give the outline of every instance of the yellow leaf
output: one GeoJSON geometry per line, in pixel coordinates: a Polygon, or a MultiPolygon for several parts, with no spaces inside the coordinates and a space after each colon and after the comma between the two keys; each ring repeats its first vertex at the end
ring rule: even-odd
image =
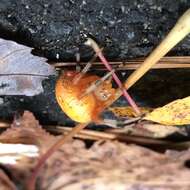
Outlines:
{"type": "MultiPolygon", "coordinates": [[[[136,117],[136,114],[132,108],[132,107],[127,106],[125,107],[111,107],[107,109],[112,112],[113,112],[115,116],[120,117],[136,117]]],[[[152,110],[151,108],[141,107],[140,109],[142,113],[147,113],[151,111],[152,110]]]]}
{"type": "Polygon", "coordinates": [[[185,97],[187,98],[176,100],[160,108],[158,108],[147,114],[143,119],[152,121],[166,125],[185,125],[190,124],[190,97],[185,97]]]}

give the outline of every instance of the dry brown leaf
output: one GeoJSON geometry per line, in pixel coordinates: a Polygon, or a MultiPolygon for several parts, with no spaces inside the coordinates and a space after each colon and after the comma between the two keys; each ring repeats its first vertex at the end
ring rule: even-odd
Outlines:
{"type": "Polygon", "coordinates": [[[155,110],[150,113],[147,114],[143,119],[152,121],[166,125],[186,125],[190,124],[190,97],[185,97],[187,98],[176,100],[160,108],[155,109],[155,110]]]}
{"type": "MultiPolygon", "coordinates": [[[[120,117],[136,117],[136,115],[132,107],[128,106],[122,106],[118,107],[109,107],[108,110],[114,113],[115,116],[120,117]]],[[[139,108],[143,114],[144,114],[149,112],[153,109],[145,107],[140,107],[142,108],[139,108]]]]}
{"type": "MultiPolygon", "coordinates": [[[[85,190],[98,190],[100,189],[105,190],[109,189],[110,190],[114,189],[129,190],[143,189],[156,190],[160,189],[175,190],[181,189],[188,190],[190,187],[189,176],[190,178],[190,170],[184,166],[185,159],[175,160],[166,155],[156,153],[150,150],[134,145],[127,145],[117,142],[105,142],[107,143],[99,142],[95,143],[89,150],[84,148],[83,146],[78,145],[78,141],[74,141],[69,145],[64,145],[61,151],[58,152],[51,158],[41,174],[40,179],[40,188],[45,190],[59,190],[63,189],[70,190],[83,190],[85,186],[85,190]]],[[[187,155],[190,156],[190,151],[187,155]]]]}
{"type": "Polygon", "coordinates": [[[44,152],[47,148],[44,143],[45,142],[48,140],[50,146],[52,140],[55,138],[43,129],[42,128],[42,127],[31,112],[27,111],[25,111],[22,117],[18,118],[15,119],[12,124],[10,128],[9,128],[4,132],[0,135],[0,142],[5,143],[17,143],[30,144],[34,144],[40,147],[42,147],[42,152],[44,152]]]}
{"type": "MultiPolygon", "coordinates": [[[[10,143],[36,145],[39,149],[39,155],[40,155],[47,151],[48,148],[57,141],[57,138],[51,135],[43,129],[42,128],[39,124],[39,123],[35,118],[33,114],[28,111],[25,111],[22,117],[15,119],[13,123],[10,128],[9,128],[4,132],[0,135],[0,142],[10,144],[10,143]]],[[[27,157],[26,155],[22,155],[17,161],[16,164],[4,164],[9,171],[11,171],[13,177],[19,181],[23,185],[25,180],[29,177],[31,173],[31,169],[36,165],[37,159],[36,157],[27,157]]],[[[10,156],[8,157],[12,157],[10,153],[10,156]]],[[[12,155],[13,156],[15,156],[15,154],[12,155]]]]}
{"type": "Polygon", "coordinates": [[[31,54],[32,48],[25,46],[9,40],[0,39],[0,47],[1,45],[0,52],[0,95],[24,95],[31,96],[36,95],[44,91],[41,83],[43,79],[48,78],[49,75],[55,75],[55,69],[47,63],[45,58],[35,56],[31,54]]]}

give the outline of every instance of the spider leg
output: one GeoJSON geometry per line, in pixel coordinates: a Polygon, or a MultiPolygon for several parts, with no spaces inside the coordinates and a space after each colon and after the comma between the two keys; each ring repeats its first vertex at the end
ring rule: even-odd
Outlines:
{"type": "Polygon", "coordinates": [[[80,73],[75,77],[74,76],[73,83],[74,84],[76,85],[84,75],[88,72],[91,67],[93,63],[96,59],[97,58],[97,54],[96,53],[88,63],[87,61],[87,63],[80,73]]]}
{"type": "Polygon", "coordinates": [[[76,67],[76,71],[79,72],[81,71],[80,58],[80,53],[78,53],[80,52],[76,53],[75,57],[76,55],[76,64],[77,62],[76,67]]]}
{"type": "Polygon", "coordinates": [[[109,72],[101,78],[98,80],[97,80],[90,85],[79,97],[79,99],[80,99],[87,95],[91,93],[95,90],[96,90],[96,88],[102,84],[102,83],[108,79],[109,81],[110,75],[111,77],[113,72],[114,74],[115,70],[111,70],[113,71],[109,72]]]}

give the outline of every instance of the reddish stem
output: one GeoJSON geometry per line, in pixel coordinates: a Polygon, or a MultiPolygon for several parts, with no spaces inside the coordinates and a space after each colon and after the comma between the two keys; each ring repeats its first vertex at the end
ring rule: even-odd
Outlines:
{"type": "MultiPolygon", "coordinates": [[[[119,87],[122,91],[124,96],[128,102],[134,110],[138,116],[139,115],[141,114],[140,110],[133,99],[131,97],[127,91],[128,90],[124,89],[122,84],[120,80],[116,74],[114,73],[112,73],[112,75],[115,81],[119,87]]],[[[112,71],[112,67],[111,66],[102,53],[103,52],[99,52],[98,55],[100,59],[105,66],[109,71],[112,71]]]]}
{"type": "MultiPolygon", "coordinates": [[[[119,87],[121,89],[124,96],[128,102],[134,110],[137,115],[141,115],[141,111],[140,110],[133,99],[131,97],[128,93],[126,89],[123,86],[120,80],[117,75],[113,72],[112,75],[115,81],[119,87]]],[[[100,59],[107,69],[107,70],[112,71],[112,67],[111,66],[104,56],[101,50],[96,43],[96,42],[91,39],[88,39],[87,43],[86,41],[86,44],[91,46],[94,50],[100,59]]]]}
{"type": "Polygon", "coordinates": [[[61,148],[62,145],[69,140],[88,125],[88,123],[82,123],[80,124],[79,124],[75,127],[67,134],[59,139],[56,143],[47,150],[47,152],[40,157],[38,162],[34,169],[34,170],[28,181],[27,185],[27,190],[35,190],[36,179],[39,173],[43,167],[48,158],[56,151],[60,148],[61,148]]]}

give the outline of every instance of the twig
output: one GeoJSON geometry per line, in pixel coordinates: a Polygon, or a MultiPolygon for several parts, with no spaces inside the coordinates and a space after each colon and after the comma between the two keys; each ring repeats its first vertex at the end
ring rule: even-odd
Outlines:
{"type": "MultiPolygon", "coordinates": [[[[128,89],[134,85],[147,71],[151,69],[152,66],[154,65],[167,53],[188,34],[189,34],[190,30],[190,9],[188,9],[179,19],[176,24],[169,33],[166,37],[156,48],[145,60],[140,66],[140,67],[131,74],[128,78],[125,83],[125,88],[128,89]]],[[[107,107],[109,106],[115,101],[123,94],[119,88],[115,94],[115,100],[113,101],[107,102],[107,107]]]]}
{"type": "MultiPolygon", "coordinates": [[[[94,140],[120,140],[126,142],[136,142],[139,144],[144,144],[142,145],[151,144],[167,144],[171,141],[166,141],[154,139],[143,137],[137,137],[124,134],[115,134],[112,132],[101,132],[92,130],[84,129],[82,130],[73,137],[78,137],[83,139],[94,140]]],[[[69,127],[57,126],[47,126],[47,130],[51,131],[52,132],[57,132],[65,134],[67,134],[73,129],[69,127]]]]}
{"type": "MultiPolygon", "coordinates": [[[[168,141],[163,140],[155,139],[144,137],[136,136],[132,136],[125,134],[119,134],[115,133],[112,131],[106,131],[104,132],[96,131],[88,129],[85,129],[81,130],[73,136],[75,137],[88,140],[118,140],[123,142],[140,144],[141,145],[151,145],[152,147],[157,146],[166,146],[175,148],[190,147],[190,142],[188,141],[180,143],[176,143],[168,141]]],[[[55,132],[58,133],[66,135],[73,129],[71,127],[59,126],[49,125],[45,125],[44,128],[49,131],[55,133],[55,132]]],[[[10,127],[10,123],[6,122],[1,122],[5,129],[6,128],[10,127]]],[[[4,143],[7,141],[3,141],[4,143]]]]}
{"type": "MultiPolygon", "coordinates": [[[[150,69],[157,69],[176,68],[189,68],[190,66],[190,56],[166,56],[162,58],[161,58],[156,65],[152,65],[154,66],[150,69]]],[[[143,63],[146,58],[141,57],[141,58],[132,59],[125,61],[120,61],[114,62],[112,61],[108,63],[117,70],[133,70],[137,68],[143,63]]],[[[57,68],[65,68],[69,67],[76,66],[77,63],[75,62],[50,62],[50,64],[57,68]]],[[[93,68],[90,69],[93,70],[105,70],[105,66],[104,68],[101,62],[94,62],[93,64],[93,68]]],[[[85,65],[88,63],[84,62],[80,62],[81,65],[85,65]]]]}
{"type": "MultiPolygon", "coordinates": [[[[127,135],[124,134],[124,135],[121,134],[119,135],[109,131],[107,132],[101,132],[93,130],[87,129],[82,129],[77,133],[73,136],[83,139],[94,140],[120,140],[126,142],[133,142],[133,143],[137,141],[138,142],[136,143],[141,142],[140,144],[148,144],[154,142],[155,144],[160,143],[161,143],[162,145],[163,141],[156,140],[153,139],[149,140],[149,138],[140,137],[136,137],[127,135]]],[[[42,127],[51,132],[64,134],[65,135],[72,131],[73,128],[69,127],[61,126],[48,125],[46,125],[42,127]]],[[[5,129],[6,128],[10,127],[10,123],[6,122],[2,122],[2,127],[3,125],[5,129]]],[[[2,141],[0,142],[6,143],[6,141],[2,141]]]]}
{"type": "Polygon", "coordinates": [[[74,76],[73,83],[73,84],[77,84],[81,78],[86,74],[84,73],[87,73],[90,68],[95,60],[96,60],[97,56],[97,54],[95,54],[90,61],[85,64],[85,66],[80,73],[80,74],[75,77],[74,76]]]}
{"type": "MultiPolygon", "coordinates": [[[[73,137],[75,137],[87,140],[118,140],[124,142],[131,143],[135,143],[141,145],[147,146],[151,146],[152,148],[157,147],[163,148],[165,147],[170,148],[181,149],[185,148],[190,147],[190,142],[188,141],[180,143],[171,142],[171,141],[157,139],[153,138],[137,136],[133,136],[125,134],[121,134],[115,133],[112,131],[103,132],[86,129],[84,129],[82,130],[73,137]]],[[[69,132],[73,129],[69,127],[57,126],[46,126],[47,130],[48,130],[51,132],[61,133],[65,135],[69,133],[69,132]]]]}
{"type": "MultiPolygon", "coordinates": [[[[150,69],[181,69],[190,68],[190,58],[188,55],[187,58],[183,57],[179,57],[179,61],[178,59],[175,60],[173,59],[177,57],[170,57],[169,60],[163,58],[155,65],[150,69]]],[[[109,62],[112,67],[116,70],[119,71],[134,70],[138,68],[143,62],[144,59],[140,60],[133,59],[135,60],[131,60],[124,62],[109,62]]],[[[76,66],[77,63],[75,62],[62,62],[58,63],[51,63],[56,67],[57,67],[61,69],[68,68],[75,66],[76,66]]],[[[94,62],[92,67],[91,70],[102,70],[102,71],[106,70],[105,67],[103,67],[101,62],[94,62]]],[[[81,62],[81,65],[86,65],[86,63],[85,62],[81,62]]]]}

